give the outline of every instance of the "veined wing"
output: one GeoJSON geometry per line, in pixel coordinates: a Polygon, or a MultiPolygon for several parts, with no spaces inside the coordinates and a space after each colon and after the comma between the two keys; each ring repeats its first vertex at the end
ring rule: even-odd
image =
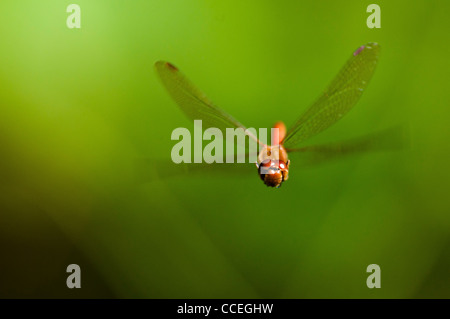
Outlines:
{"type": "Polygon", "coordinates": [[[299,152],[298,157],[295,161],[304,166],[308,166],[320,164],[356,155],[367,153],[393,151],[407,149],[409,145],[409,139],[407,130],[405,126],[398,125],[381,131],[345,141],[303,147],[295,149],[291,149],[290,154],[296,154],[293,152],[299,152]]]}
{"type": "MultiPolygon", "coordinates": [[[[178,68],[168,62],[158,61],[155,65],[156,70],[168,92],[186,115],[193,120],[202,120],[202,125],[204,129],[213,127],[221,129],[225,137],[226,128],[241,128],[247,130],[244,126],[228,114],[214,105],[212,101],[179,71],[178,68]]],[[[246,133],[252,138],[259,143],[256,137],[247,131],[246,133]]]]}
{"type": "Polygon", "coordinates": [[[374,43],[369,43],[356,50],[325,91],[312,106],[303,113],[288,131],[282,143],[283,143],[287,150],[296,146],[311,137],[321,132],[335,123],[345,115],[356,103],[367,86],[375,70],[379,55],[380,48],[378,44],[374,43]]]}

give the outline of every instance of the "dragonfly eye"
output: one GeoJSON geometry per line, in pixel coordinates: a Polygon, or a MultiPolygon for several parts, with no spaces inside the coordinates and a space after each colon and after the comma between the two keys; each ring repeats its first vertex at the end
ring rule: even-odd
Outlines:
{"type": "Polygon", "coordinates": [[[272,174],[281,170],[283,170],[287,167],[284,161],[278,160],[272,160],[268,159],[260,163],[259,168],[260,174],[272,174]]]}
{"type": "Polygon", "coordinates": [[[269,159],[267,159],[260,163],[260,167],[267,167],[265,168],[273,166],[273,162],[272,164],[273,161],[269,159]]]}
{"type": "Polygon", "coordinates": [[[279,187],[284,180],[287,175],[287,171],[285,162],[280,160],[272,160],[268,159],[264,161],[259,165],[258,172],[261,178],[267,186],[274,187],[279,187]]]}

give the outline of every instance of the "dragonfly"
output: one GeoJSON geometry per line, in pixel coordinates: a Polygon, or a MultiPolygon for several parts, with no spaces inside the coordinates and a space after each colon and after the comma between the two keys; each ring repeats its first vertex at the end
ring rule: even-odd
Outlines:
{"type": "MultiPolygon", "coordinates": [[[[316,158],[325,157],[331,158],[337,154],[346,154],[369,149],[379,142],[385,140],[391,132],[338,144],[310,146],[300,146],[307,140],[325,130],[337,122],[354,107],[371,80],[379,60],[380,46],[376,43],[368,43],[357,48],[325,90],[310,107],[306,109],[288,130],[283,122],[278,121],[274,126],[276,134],[272,135],[271,144],[263,144],[254,136],[249,133],[249,137],[254,139],[262,146],[257,158],[256,165],[259,176],[266,186],[278,188],[289,178],[289,170],[291,162],[288,155],[295,152],[306,153],[311,152],[317,155],[316,158]]],[[[202,120],[204,130],[211,127],[220,128],[224,133],[226,128],[241,128],[246,130],[245,126],[223,110],[217,106],[174,65],[165,61],[157,61],[155,65],[155,69],[168,93],[189,119],[194,120],[202,120]]]]}

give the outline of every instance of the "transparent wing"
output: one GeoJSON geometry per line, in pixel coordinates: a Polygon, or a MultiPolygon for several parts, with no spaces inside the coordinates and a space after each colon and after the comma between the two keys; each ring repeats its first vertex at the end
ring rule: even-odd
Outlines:
{"type": "Polygon", "coordinates": [[[388,129],[357,138],[341,142],[330,143],[321,145],[309,146],[291,150],[290,155],[294,156],[294,152],[298,152],[298,158],[294,161],[299,163],[303,166],[310,166],[345,158],[349,156],[375,152],[392,151],[406,149],[409,144],[409,140],[406,128],[403,126],[396,126],[388,129]]]}
{"type": "MultiPolygon", "coordinates": [[[[170,95],[188,117],[193,120],[202,120],[202,127],[205,129],[213,127],[221,129],[225,137],[226,128],[241,128],[247,130],[244,126],[228,114],[214,105],[212,101],[181,73],[178,68],[168,62],[158,61],[155,65],[156,70],[163,84],[170,95]]],[[[247,132],[250,137],[257,141],[256,137],[247,132]]]]}
{"type": "Polygon", "coordinates": [[[256,174],[255,163],[213,163],[209,164],[205,163],[184,163],[176,164],[169,160],[145,158],[135,160],[134,166],[136,181],[138,183],[145,183],[157,180],[165,180],[169,178],[188,178],[192,176],[204,175],[232,177],[232,178],[248,176],[252,174],[256,174]]]}
{"type": "Polygon", "coordinates": [[[356,50],[325,91],[312,106],[303,113],[288,131],[282,143],[288,150],[296,146],[311,137],[319,133],[334,124],[348,112],[356,103],[367,86],[374,72],[378,59],[380,48],[378,44],[374,43],[369,43],[356,50]]]}

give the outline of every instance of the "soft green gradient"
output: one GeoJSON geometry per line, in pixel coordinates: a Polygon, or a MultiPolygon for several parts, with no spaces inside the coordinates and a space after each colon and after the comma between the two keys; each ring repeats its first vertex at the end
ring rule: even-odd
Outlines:
{"type": "MultiPolygon", "coordinates": [[[[52,262],[60,264],[79,263],[82,269],[82,289],[95,297],[204,298],[309,298],[313,297],[370,298],[450,298],[450,188],[449,149],[450,88],[449,3],[445,1],[377,1],[382,11],[382,29],[366,28],[366,6],[374,1],[97,1],[77,0],[82,10],[82,29],[72,31],[65,26],[67,1],[3,0],[0,5],[0,153],[0,228],[2,253],[0,269],[9,286],[15,286],[15,295],[3,290],[1,295],[41,297],[53,273],[52,262]],[[220,106],[249,127],[269,127],[278,119],[290,124],[315,99],[358,46],[373,41],[381,44],[382,53],[376,74],[357,106],[340,122],[310,142],[333,141],[358,136],[401,123],[409,127],[411,147],[405,151],[361,156],[311,169],[298,167],[293,155],[290,178],[279,190],[265,187],[254,170],[245,176],[194,176],[136,184],[133,162],[138,158],[170,159],[171,133],[175,127],[193,127],[163,89],[153,69],[153,63],[161,59],[173,62],[220,106]],[[67,240],[47,258],[47,266],[39,266],[39,249],[33,258],[20,251],[25,246],[62,232],[67,240]],[[382,266],[382,289],[366,288],[366,267],[373,262],[382,266]],[[76,249],[88,261],[61,256],[60,251],[76,249]],[[31,291],[24,278],[24,268],[30,278],[40,278],[31,291]],[[94,270],[100,275],[89,281],[94,270]]],[[[54,287],[53,295],[70,296],[63,281],[54,287]]]]}

